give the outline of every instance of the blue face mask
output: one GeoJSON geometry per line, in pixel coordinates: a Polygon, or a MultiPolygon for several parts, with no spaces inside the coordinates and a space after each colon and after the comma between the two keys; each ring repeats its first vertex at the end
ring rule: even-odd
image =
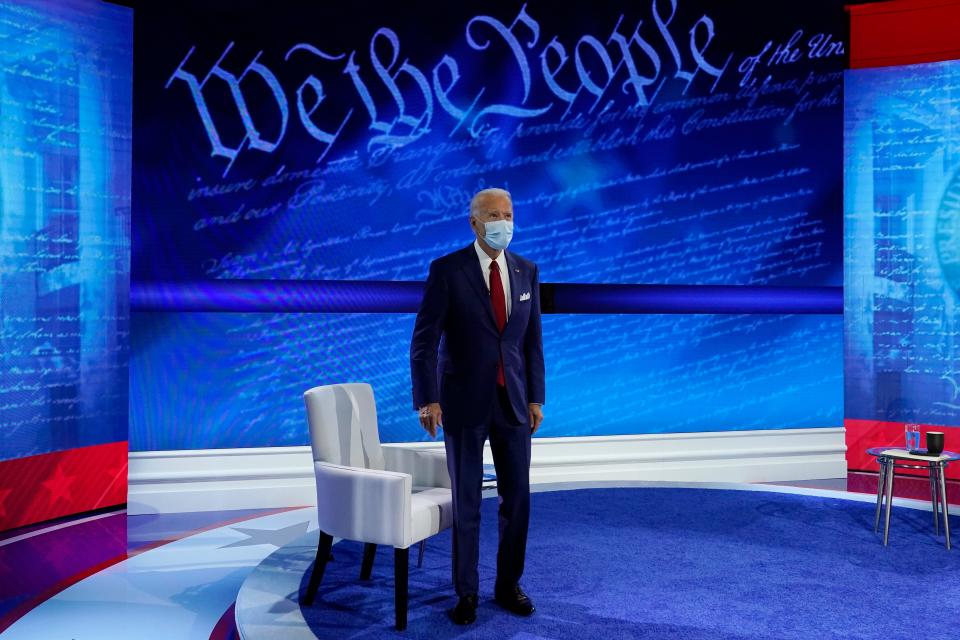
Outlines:
{"type": "Polygon", "coordinates": [[[484,222],[485,232],[484,241],[495,250],[504,250],[509,244],[513,235],[513,221],[505,220],[496,220],[484,222]]]}

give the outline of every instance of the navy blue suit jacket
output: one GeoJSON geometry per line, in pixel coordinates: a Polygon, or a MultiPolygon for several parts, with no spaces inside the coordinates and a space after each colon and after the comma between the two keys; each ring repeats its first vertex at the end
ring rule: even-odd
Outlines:
{"type": "Polygon", "coordinates": [[[431,261],[423,297],[416,319],[411,345],[411,370],[414,409],[433,402],[441,403],[443,428],[477,427],[489,416],[495,397],[497,363],[502,352],[506,387],[515,415],[523,423],[528,422],[528,403],[545,403],[545,382],[538,267],[530,261],[510,251],[504,251],[509,273],[512,308],[502,334],[498,331],[490,298],[473,242],[464,248],[431,261]]]}

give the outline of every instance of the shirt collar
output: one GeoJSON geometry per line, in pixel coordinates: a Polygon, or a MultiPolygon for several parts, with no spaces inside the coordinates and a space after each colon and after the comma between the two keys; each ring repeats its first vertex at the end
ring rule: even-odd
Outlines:
{"type": "MultiPolygon", "coordinates": [[[[485,279],[489,272],[490,264],[492,261],[490,257],[485,253],[479,244],[479,240],[475,240],[473,244],[479,259],[485,279]]],[[[501,251],[496,261],[500,267],[501,273],[506,273],[507,266],[505,256],[505,251],[501,251]]]]}

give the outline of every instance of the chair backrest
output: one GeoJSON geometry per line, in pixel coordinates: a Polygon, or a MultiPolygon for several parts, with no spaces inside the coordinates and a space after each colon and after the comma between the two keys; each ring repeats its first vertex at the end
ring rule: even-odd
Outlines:
{"type": "Polygon", "coordinates": [[[313,456],[314,460],[353,467],[384,470],[384,460],[379,439],[375,401],[372,388],[368,383],[342,383],[314,387],[304,393],[313,456]]]}

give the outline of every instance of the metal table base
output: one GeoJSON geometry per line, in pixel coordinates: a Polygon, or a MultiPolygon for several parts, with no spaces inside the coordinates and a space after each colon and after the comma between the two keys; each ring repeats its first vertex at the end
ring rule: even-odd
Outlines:
{"type": "Polygon", "coordinates": [[[935,534],[939,536],[940,512],[942,508],[943,526],[946,549],[951,549],[951,542],[949,516],[949,510],[946,491],[945,469],[950,460],[930,460],[927,465],[913,465],[901,463],[907,458],[899,458],[878,453],[877,458],[880,465],[880,474],[878,480],[877,497],[875,515],[875,532],[879,531],[881,508],[885,501],[883,540],[884,546],[888,546],[895,468],[927,469],[929,473],[931,492],[931,500],[935,534]]]}

